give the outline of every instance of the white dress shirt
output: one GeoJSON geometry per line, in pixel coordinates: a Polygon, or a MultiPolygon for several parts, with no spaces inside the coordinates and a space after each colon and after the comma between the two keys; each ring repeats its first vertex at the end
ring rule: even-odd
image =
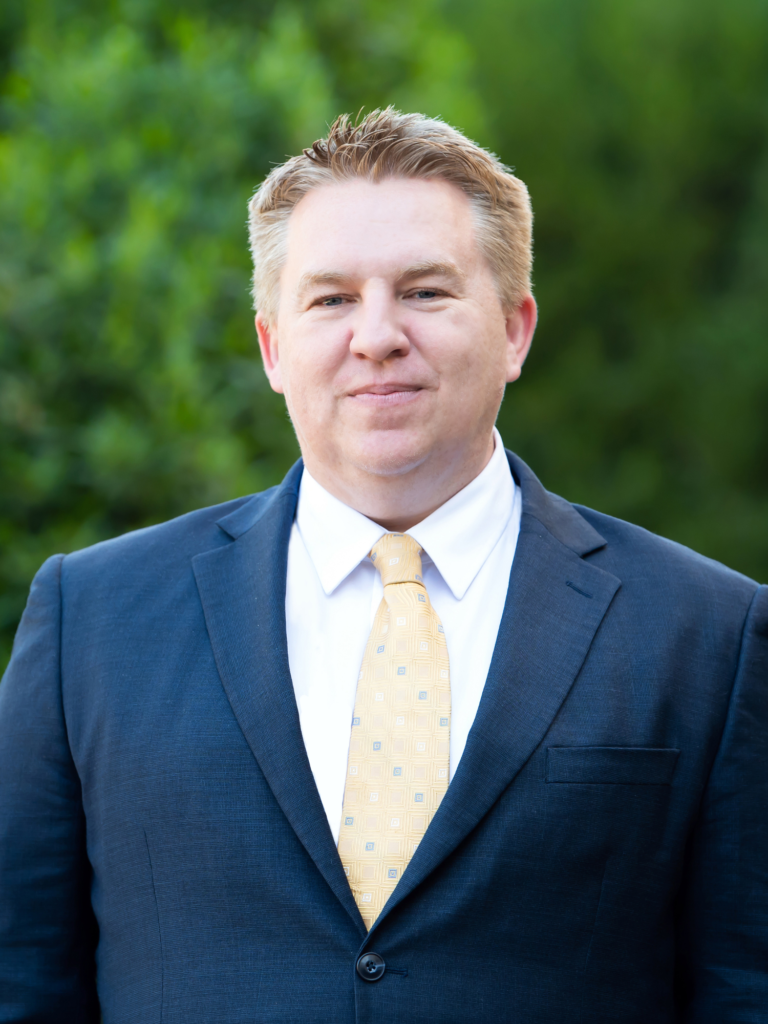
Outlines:
{"type": "MultiPolygon", "coordinates": [[[[305,469],[302,477],[296,516],[289,541],[286,604],[288,656],[305,746],[318,790],[334,837],[338,839],[357,681],[367,639],[384,592],[380,576],[367,555],[386,530],[327,492],[305,469]]],[[[408,532],[422,547],[423,578],[430,600],[444,627],[450,663],[452,705],[450,755],[451,779],[459,762],[482,695],[504,607],[520,523],[521,500],[498,433],[494,430],[494,453],[483,471],[466,487],[408,532]]]]}

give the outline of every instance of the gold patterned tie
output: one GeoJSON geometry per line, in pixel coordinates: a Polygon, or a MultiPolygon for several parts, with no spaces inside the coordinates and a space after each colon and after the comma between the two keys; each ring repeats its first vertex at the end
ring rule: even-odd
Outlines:
{"type": "Polygon", "coordinates": [[[448,654],[442,625],[429,600],[422,578],[421,547],[407,534],[384,534],[370,555],[381,575],[385,590],[367,644],[358,681],[351,736],[338,851],[365,924],[369,931],[397,884],[445,794],[448,784],[451,698],[448,654]]]}

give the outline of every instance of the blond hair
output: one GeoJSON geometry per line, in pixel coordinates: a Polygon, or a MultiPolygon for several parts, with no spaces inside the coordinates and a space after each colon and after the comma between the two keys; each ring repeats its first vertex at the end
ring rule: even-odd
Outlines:
{"type": "Polygon", "coordinates": [[[416,113],[404,114],[391,107],[375,110],[356,122],[344,113],[333,122],[327,136],[272,170],[249,202],[249,237],[254,266],[253,279],[254,306],[269,323],[275,323],[279,298],[279,280],[286,256],[287,221],[293,208],[311,189],[359,177],[376,182],[388,178],[444,179],[460,188],[470,199],[475,217],[478,244],[492,270],[505,312],[517,307],[531,287],[532,247],[532,212],[527,188],[498,158],[443,121],[416,113]]]}

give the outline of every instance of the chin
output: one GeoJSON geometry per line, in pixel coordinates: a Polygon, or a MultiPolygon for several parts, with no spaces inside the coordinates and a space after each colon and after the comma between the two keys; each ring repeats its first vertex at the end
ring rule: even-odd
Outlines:
{"type": "Polygon", "coordinates": [[[397,476],[404,475],[418,468],[428,457],[432,447],[426,438],[402,437],[392,437],[390,432],[386,432],[382,435],[362,438],[353,451],[347,450],[346,459],[368,474],[378,476],[397,476]]]}

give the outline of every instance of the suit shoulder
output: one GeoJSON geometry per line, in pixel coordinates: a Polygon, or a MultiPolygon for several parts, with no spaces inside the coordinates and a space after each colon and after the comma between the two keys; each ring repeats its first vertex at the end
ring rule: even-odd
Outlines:
{"type": "Polygon", "coordinates": [[[750,601],[758,587],[757,582],[715,560],[701,554],[682,544],[660,536],[644,528],[579,505],[573,505],[579,514],[607,541],[606,547],[598,554],[597,562],[607,569],[613,563],[615,573],[623,579],[639,576],[652,577],[669,585],[680,585],[688,588],[695,587],[738,595],[750,601]]]}
{"type": "Polygon", "coordinates": [[[193,511],[162,523],[132,531],[69,554],[64,558],[64,570],[71,578],[73,574],[79,577],[106,571],[110,573],[149,564],[154,568],[182,561],[186,563],[197,554],[228,542],[227,537],[217,524],[222,519],[248,506],[255,520],[261,508],[278,488],[274,487],[262,492],[193,511]]]}

